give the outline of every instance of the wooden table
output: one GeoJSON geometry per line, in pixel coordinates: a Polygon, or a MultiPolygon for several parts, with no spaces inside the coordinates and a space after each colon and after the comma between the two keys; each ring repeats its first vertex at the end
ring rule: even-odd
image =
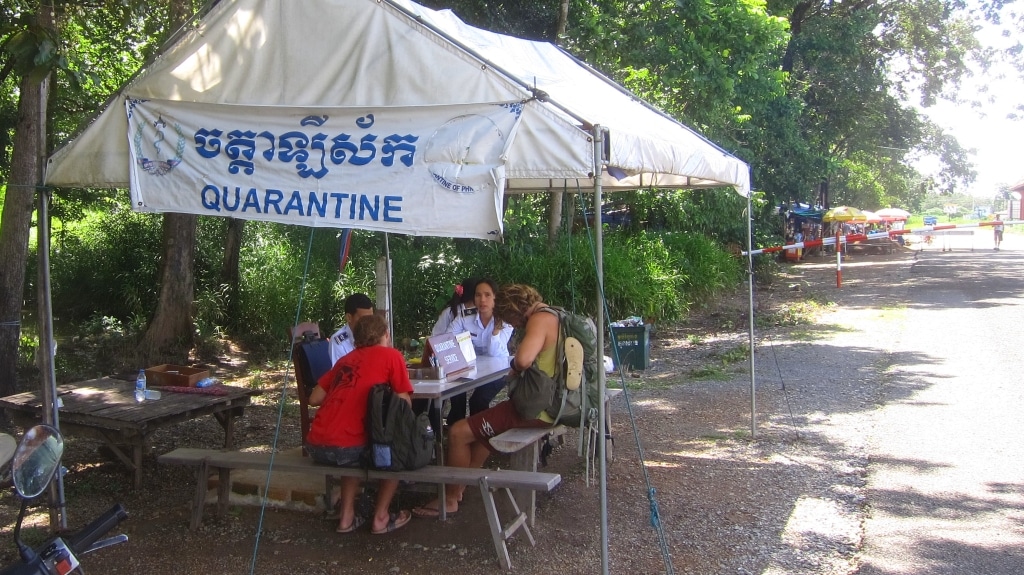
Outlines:
{"type": "MultiPolygon", "coordinates": [[[[163,391],[160,399],[137,403],[134,398],[134,383],[106,377],[57,387],[57,395],[63,404],[59,411],[59,423],[61,431],[90,437],[104,442],[120,460],[134,472],[134,485],[137,491],[141,486],[142,456],[147,438],[158,428],[212,414],[225,430],[224,447],[232,447],[234,419],[241,416],[256,390],[224,385],[209,389],[221,389],[227,392],[221,395],[163,391]],[[126,445],[131,448],[131,457],[121,448],[126,445]]],[[[6,408],[16,424],[26,427],[41,422],[42,406],[41,392],[35,391],[0,398],[0,408],[6,408]]]]}

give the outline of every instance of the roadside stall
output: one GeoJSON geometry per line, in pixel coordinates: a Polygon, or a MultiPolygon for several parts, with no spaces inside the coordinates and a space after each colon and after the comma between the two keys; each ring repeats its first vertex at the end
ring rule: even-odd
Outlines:
{"type": "MultiPolygon", "coordinates": [[[[867,221],[867,216],[858,208],[847,206],[839,206],[829,209],[822,217],[822,221],[826,224],[825,229],[825,235],[830,237],[837,235],[848,235],[856,233],[856,226],[867,221]]],[[[838,246],[830,248],[834,251],[838,246]]]]}
{"type": "MultiPolygon", "coordinates": [[[[822,220],[825,210],[818,207],[809,206],[805,204],[795,204],[783,213],[785,220],[785,235],[786,243],[801,241],[807,242],[820,239],[823,233],[822,220]]],[[[785,250],[783,256],[786,261],[798,261],[808,256],[820,253],[821,247],[811,247],[813,248],[785,250]]]]}

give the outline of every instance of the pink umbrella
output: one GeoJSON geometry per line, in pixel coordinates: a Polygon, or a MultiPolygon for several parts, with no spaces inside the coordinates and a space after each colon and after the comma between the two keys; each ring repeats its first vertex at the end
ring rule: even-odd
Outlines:
{"type": "Polygon", "coordinates": [[[874,213],[884,221],[898,221],[896,220],[904,221],[908,219],[911,214],[905,210],[898,208],[883,208],[874,213]]]}

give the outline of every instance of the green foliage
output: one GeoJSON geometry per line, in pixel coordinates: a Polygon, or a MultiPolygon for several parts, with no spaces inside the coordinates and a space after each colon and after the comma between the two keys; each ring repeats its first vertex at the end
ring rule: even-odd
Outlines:
{"type": "Polygon", "coordinates": [[[19,340],[18,357],[19,364],[26,365],[33,365],[36,351],[39,345],[38,337],[36,336],[26,335],[22,334],[19,340]]]}
{"type": "MultiPolygon", "coordinates": [[[[214,353],[223,335],[231,334],[254,349],[272,354],[281,352],[286,328],[299,320],[315,320],[328,333],[343,324],[342,299],[357,291],[376,297],[375,264],[389,249],[392,261],[395,341],[427,334],[454,285],[466,277],[491,277],[499,283],[519,282],[533,285],[552,303],[592,315],[596,313],[596,274],[591,240],[586,232],[560,236],[555,247],[548,247],[542,216],[543,201],[526,197],[510,199],[510,235],[517,237],[503,243],[354,232],[350,260],[343,274],[338,274],[339,231],[248,221],[241,252],[238,312],[227,313],[226,288],[219,280],[224,224],[219,218],[200,218],[196,258],[195,327],[201,353],[214,353]]],[[[145,326],[155,306],[160,230],[160,217],[115,210],[86,216],[80,223],[66,226],[61,248],[54,250],[52,269],[55,317],[80,326],[76,333],[101,347],[107,356],[124,351],[145,326]]],[[[656,321],[681,319],[693,303],[738,284],[742,262],[722,249],[715,240],[695,233],[607,230],[604,245],[605,291],[610,319],[638,315],[656,321]]]]}
{"type": "Polygon", "coordinates": [[[311,318],[320,322],[322,330],[330,329],[336,310],[334,288],[337,278],[338,251],[336,230],[290,227],[260,222],[248,222],[240,260],[240,312],[234,323],[241,331],[275,339],[284,337],[285,330],[296,322],[311,318]]]}
{"type": "Polygon", "coordinates": [[[159,216],[136,213],[114,203],[109,212],[95,213],[72,231],[68,229],[62,234],[60,243],[53,246],[51,257],[51,276],[53,307],[64,320],[78,321],[95,316],[110,316],[125,321],[135,318],[146,318],[156,304],[158,263],[157,255],[160,251],[161,226],[159,216]]]}

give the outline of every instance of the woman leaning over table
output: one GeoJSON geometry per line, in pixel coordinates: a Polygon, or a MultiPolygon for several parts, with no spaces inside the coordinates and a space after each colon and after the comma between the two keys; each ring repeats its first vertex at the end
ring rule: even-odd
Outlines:
{"type": "MultiPolygon", "coordinates": [[[[556,348],[559,337],[559,322],[557,314],[539,311],[547,307],[536,289],[526,285],[514,284],[501,287],[496,296],[495,312],[504,322],[524,331],[515,356],[510,361],[510,371],[515,373],[527,370],[535,363],[538,369],[552,377],[556,372],[556,348]]],[[[458,422],[451,427],[447,442],[446,466],[477,468],[482,467],[491,451],[490,438],[514,428],[535,427],[550,427],[553,422],[542,413],[540,419],[525,419],[518,413],[511,400],[505,400],[492,407],[458,422]]],[[[453,513],[458,510],[464,486],[448,484],[445,491],[446,513],[453,513]]],[[[413,509],[413,514],[419,517],[437,517],[439,513],[439,500],[435,499],[423,506],[413,509]]]]}
{"type": "MultiPolygon", "coordinates": [[[[475,306],[475,313],[466,313],[454,319],[448,329],[448,333],[460,333],[468,331],[471,336],[476,355],[509,358],[508,345],[514,328],[495,315],[495,297],[498,285],[488,277],[475,281],[473,302],[475,306]]],[[[491,402],[507,382],[504,375],[475,389],[469,399],[469,414],[473,415],[489,408],[491,402]]],[[[451,406],[447,419],[449,426],[466,417],[466,393],[451,398],[451,406]]]]}
{"type": "MultiPolygon", "coordinates": [[[[375,384],[388,383],[397,396],[409,402],[413,390],[403,356],[399,351],[390,347],[390,336],[385,318],[377,315],[360,317],[355,326],[353,336],[356,349],[341,358],[319,381],[308,401],[309,405],[320,407],[312,423],[306,439],[306,447],[314,461],[321,464],[359,468],[368,442],[366,429],[367,407],[370,390],[375,384]]],[[[399,484],[397,480],[380,480],[371,526],[372,534],[384,534],[404,526],[412,518],[408,510],[390,513],[390,504],[399,484]]],[[[338,533],[349,533],[361,526],[367,519],[355,515],[354,504],[360,481],[354,477],[343,477],[341,483],[339,523],[337,529],[338,533]]]]}

